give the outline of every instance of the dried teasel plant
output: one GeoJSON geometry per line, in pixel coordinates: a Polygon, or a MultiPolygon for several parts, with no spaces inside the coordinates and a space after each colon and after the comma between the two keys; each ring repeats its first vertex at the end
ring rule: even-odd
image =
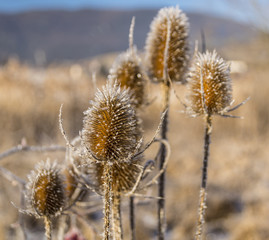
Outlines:
{"type": "Polygon", "coordinates": [[[132,21],[130,28],[129,37],[129,49],[125,52],[120,54],[115,61],[110,71],[109,79],[111,79],[114,81],[118,81],[122,87],[130,88],[132,97],[136,108],[140,108],[141,106],[145,105],[146,101],[146,93],[145,95],[146,88],[146,84],[147,80],[146,75],[143,70],[141,64],[141,60],[138,55],[136,47],[133,44],[133,34],[135,22],[135,18],[133,16],[132,21]]]}
{"type": "Polygon", "coordinates": [[[48,159],[46,162],[40,162],[28,177],[29,181],[26,185],[26,192],[25,196],[28,205],[27,210],[20,210],[23,212],[34,216],[37,218],[43,218],[45,223],[46,235],[48,240],[52,238],[51,230],[52,228],[52,219],[57,216],[61,215],[66,207],[66,199],[65,182],[64,177],[61,173],[61,169],[56,162],[51,163],[48,159]]]}
{"type": "Polygon", "coordinates": [[[142,131],[140,125],[140,121],[137,116],[132,104],[132,99],[129,90],[124,89],[122,90],[118,84],[112,81],[108,81],[107,85],[103,89],[103,91],[98,91],[95,100],[91,102],[91,107],[85,113],[82,134],[82,142],[86,149],[89,156],[91,167],[94,168],[95,181],[94,185],[97,192],[103,196],[104,202],[104,239],[109,239],[111,226],[110,217],[110,213],[112,210],[113,234],[114,239],[122,239],[120,204],[120,194],[131,189],[136,181],[136,177],[139,173],[141,168],[139,164],[141,157],[133,158],[133,155],[139,151],[142,143],[142,131]]]}
{"type": "MultiPolygon", "coordinates": [[[[164,109],[168,109],[169,107],[171,82],[178,82],[185,83],[185,74],[187,70],[189,59],[188,25],[188,20],[185,14],[181,11],[179,7],[175,7],[162,8],[152,22],[150,27],[150,31],[147,38],[145,47],[147,68],[150,76],[153,80],[161,83],[163,89],[164,97],[163,103],[164,109]]],[[[160,177],[159,184],[159,196],[160,198],[158,202],[158,217],[159,221],[158,223],[159,239],[164,239],[165,237],[166,226],[165,213],[165,173],[160,177]]],[[[167,139],[168,123],[168,110],[166,113],[161,131],[161,139],[167,139]]],[[[160,149],[160,169],[162,168],[166,154],[164,145],[162,145],[160,149]]]]}
{"type": "Polygon", "coordinates": [[[206,205],[207,167],[208,169],[209,149],[210,141],[212,130],[212,115],[218,115],[226,117],[235,117],[226,114],[236,109],[246,102],[246,101],[232,108],[232,83],[230,75],[230,65],[218,55],[216,51],[211,52],[207,51],[204,53],[197,53],[194,59],[192,69],[191,67],[188,80],[189,84],[188,106],[187,109],[191,116],[195,116],[204,115],[206,124],[204,138],[204,153],[201,184],[199,200],[199,205],[197,227],[195,237],[196,240],[202,239],[204,220],[206,205]]]}

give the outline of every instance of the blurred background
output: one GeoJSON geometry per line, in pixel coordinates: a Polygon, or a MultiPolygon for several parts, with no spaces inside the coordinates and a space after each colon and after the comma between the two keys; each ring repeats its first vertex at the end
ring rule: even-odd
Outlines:
{"type": "MultiPolygon", "coordinates": [[[[98,88],[102,86],[117,55],[128,48],[128,37],[131,20],[135,15],[134,42],[137,46],[143,60],[145,42],[151,21],[160,9],[165,6],[179,6],[188,16],[190,24],[190,44],[192,50],[197,40],[201,47],[201,31],[205,33],[206,47],[210,50],[216,49],[223,58],[231,62],[233,85],[233,95],[236,105],[250,96],[251,100],[232,114],[245,117],[242,119],[226,119],[214,117],[210,160],[209,164],[207,221],[206,234],[208,240],[269,240],[269,153],[268,149],[269,117],[268,99],[269,89],[269,0],[131,0],[127,1],[123,0],[49,0],[45,1],[31,0],[0,0],[0,153],[19,144],[23,138],[30,145],[66,145],[58,127],[58,117],[60,105],[64,104],[63,110],[64,126],[69,138],[77,136],[82,127],[83,111],[87,109],[89,100],[94,97],[94,74],[98,88]]],[[[196,221],[203,150],[203,118],[193,119],[182,113],[183,107],[172,93],[169,132],[172,153],[167,172],[167,205],[168,239],[193,239],[196,221]]],[[[18,212],[10,202],[19,203],[18,188],[0,176],[0,239],[22,239],[17,226],[18,212]]],[[[36,163],[49,157],[63,162],[64,153],[20,153],[2,159],[0,165],[24,179],[36,163]]],[[[137,239],[156,239],[156,201],[152,200],[150,207],[141,205],[137,209],[137,239]]],[[[158,85],[150,84],[149,100],[154,100],[152,104],[143,109],[142,116],[146,139],[150,139],[158,124],[161,108],[160,90],[158,85]]],[[[186,86],[175,86],[175,91],[184,101],[186,94],[186,86]]],[[[43,232],[43,226],[32,222],[28,226],[31,232],[43,232]]],[[[151,159],[156,153],[156,148],[146,154],[146,158],[151,159]]],[[[125,230],[125,239],[129,239],[128,225],[125,230]]],[[[127,206],[123,215],[128,219],[127,206]]],[[[85,239],[94,239],[88,236],[85,229],[85,239]]],[[[37,239],[34,233],[31,239],[37,239]]]]}

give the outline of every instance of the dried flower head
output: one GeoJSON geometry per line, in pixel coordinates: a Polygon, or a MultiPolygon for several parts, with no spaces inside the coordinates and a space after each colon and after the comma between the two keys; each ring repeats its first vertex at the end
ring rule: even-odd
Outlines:
{"type": "Polygon", "coordinates": [[[153,77],[154,80],[161,81],[165,80],[166,70],[172,82],[173,81],[185,82],[184,77],[187,67],[189,61],[189,57],[188,32],[188,20],[185,14],[178,7],[174,7],[162,8],[152,22],[150,27],[150,31],[147,38],[146,43],[146,62],[148,65],[149,74],[153,77]]]}
{"type": "Polygon", "coordinates": [[[132,154],[137,151],[138,143],[141,137],[141,130],[139,122],[140,122],[133,107],[130,92],[128,89],[121,89],[118,83],[109,80],[108,82],[101,92],[99,89],[96,94],[95,100],[91,102],[91,106],[88,110],[84,112],[85,115],[83,123],[82,138],[82,143],[90,154],[95,157],[96,160],[110,164],[129,161],[132,154]]]}
{"type": "Polygon", "coordinates": [[[132,47],[132,48],[128,50],[120,55],[119,55],[110,71],[110,79],[118,81],[122,87],[130,88],[135,106],[140,107],[145,101],[145,77],[140,65],[140,60],[138,56],[134,47],[132,47]]]}
{"type": "Polygon", "coordinates": [[[26,186],[27,192],[26,197],[30,206],[28,207],[31,209],[31,213],[38,217],[42,217],[49,218],[56,216],[61,213],[65,205],[66,199],[65,186],[64,182],[64,178],[61,174],[61,171],[56,162],[51,164],[48,159],[46,162],[42,162],[37,165],[35,171],[32,171],[30,175],[28,175],[29,182],[26,186]]]}
{"type": "Polygon", "coordinates": [[[194,115],[209,114],[207,115],[218,114],[223,114],[226,110],[231,105],[232,101],[232,90],[230,74],[230,68],[229,64],[222,59],[217,53],[216,51],[211,52],[207,51],[205,54],[197,53],[190,72],[188,80],[189,82],[189,102],[190,100],[189,109],[190,113],[194,115]]]}

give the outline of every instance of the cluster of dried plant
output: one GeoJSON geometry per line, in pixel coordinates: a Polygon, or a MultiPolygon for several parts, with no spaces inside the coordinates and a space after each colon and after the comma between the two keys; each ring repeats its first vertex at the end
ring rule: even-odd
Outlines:
{"type": "MultiPolygon", "coordinates": [[[[0,159],[21,151],[66,151],[65,161],[61,164],[49,160],[39,163],[28,177],[29,181],[24,181],[2,167],[1,172],[6,178],[19,184],[22,192],[22,206],[17,206],[20,212],[44,219],[47,239],[52,239],[52,229],[53,219],[59,215],[63,220],[57,230],[58,239],[74,239],[65,232],[65,227],[68,218],[83,218],[78,209],[89,205],[83,202],[85,194],[91,192],[102,197],[103,203],[103,227],[102,238],[106,240],[112,239],[119,240],[124,238],[121,208],[123,197],[129,197],[131,239],[135,240],[135,198],[146,197],[158,199],[158,239],[162,240],[166,238],[165,172],[170,154],[169,140],[167,136],[169,121],[170,94],[174,83],[188,84],[189,93],[186,103],[181,102],[187,114],[191,116],[204,116],[205,120],[204,154],[197,224],[195,239],[202,239],[206,204],[207,168],[209,156],[209,148],[212,129],[212,115],[219,115],[225,117],[234,117],[228,114],[239,107],[245,102],[232,108],[232,90],[229,66],[215,51],[199,53],[197,49],[191,55],[188,34],[188,20],[185,14],[177,7],[162,8],[152,22],[146,42],[144,65],[133,43],[133,34],[135,22],[133,17],[130,29],[129,38],[129,49],[117,58],[111,69],[105,85],[102,89],[96,91],[95,97],[88,108],[84,113],[83,127],[78,137],[70,140],[64,129],[61,107],[59,118],[60,130],[66,142],[66,147],[55,146],[50,148],[42,147],[31,147],[23,144],[1,154],[0,159]],[[142,127],[141,112],[146,110],[148,102],[147,87],[152,82],[161,85],[163,96],[163,103],[159,126],[151,140],[145,144],[142,127]],[[161,144],[154,160],[146,160],[144,154],[156,142],[161,144]],[[147,196],[146,191],[154,185],[158,184],[158,196],[147,196]],[[152,167],[159,164],[158,171],[154,174],[149,175],[152,167]]],[[[83,239],[79,232],[71,233],[79,239],[83,239]]],[[[22,223],[23,234],[27,240],[27,232],[22,223]]]]}

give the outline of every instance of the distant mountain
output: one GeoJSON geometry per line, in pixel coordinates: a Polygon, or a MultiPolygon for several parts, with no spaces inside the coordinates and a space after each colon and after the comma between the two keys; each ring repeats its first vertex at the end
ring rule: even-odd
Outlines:
{"type": "MultiPolygon", "coordinates": [[[[136,24],[134,34],[134,41],[139,49],[143,49],[150,23],[156,14],[158,10],[115,11],[93,10],[67,11],[56,10],[51,11],[41,11],[27,12],[15,14],[0,14],[0,60],[4,61],[11,55],[15,55],[24,61],[35,62],[40,56],[48,62],[68,59],[73,60],[87,58],[97,55],[109,52],[124,51],[128,46],[128,35],[130,22],[132,17],[136,16],[136,24]]],[[[205,33],[208,47],[220,47],[231,41],[245,41],[251,38],[254,33],[250,27],[237,23],[233,21],[189,12],[191,40],[200,39],[201,28],[205,33]]]]}

